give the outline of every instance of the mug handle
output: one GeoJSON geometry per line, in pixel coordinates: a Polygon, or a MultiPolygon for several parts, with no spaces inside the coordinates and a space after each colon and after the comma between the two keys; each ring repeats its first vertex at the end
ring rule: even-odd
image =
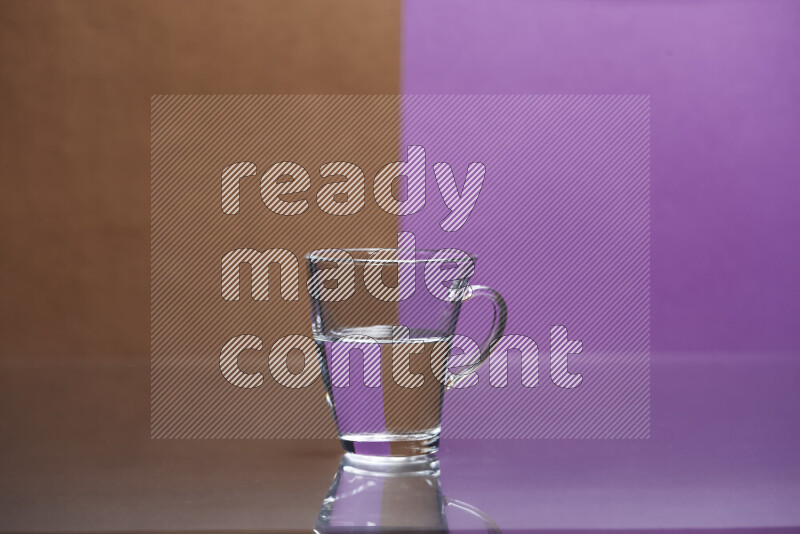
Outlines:
{"type": "Polygon", "coordinates": [[[443,496],[445,506],[452,506],[453,508],[461,510],[481,520],[484,524],[489,532],[495,534],[500,534],[501,531],[498,525],[487,515],[476,507],[462,501],[443,496]]]}
{"type": "Polygon", "coordinates": [[[480,346],[479,351],[478,359],[457,372],[448,371],[448,376],[447,387],[450,388],[455,384],[466,378],[486,360],[494,347],[503,335],[505,329],[507,317],[507,307],[502,295],[490,287],[479,285],[471,285],[472,293],[463,300],[465,301],[478,297],[488,298],[494,306],[494,314],[490,333],[480,346]]]}

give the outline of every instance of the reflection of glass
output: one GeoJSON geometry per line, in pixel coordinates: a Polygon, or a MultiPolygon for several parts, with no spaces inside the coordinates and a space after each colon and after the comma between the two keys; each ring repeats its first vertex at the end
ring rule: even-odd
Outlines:
{"type": "Polygon", "coordinates": [[[322,368],[328,401],[345,451],[362,455],[408,457],[428,454],[436,451],[439,439],[443,392],[485,361],[491,348],[503,334],[506,318],[506,305],[499,293],[482,286],[469,286],[469,279],[474,271],[474,257],[456,249],[444,249],[439,251],[363,249],[318,251],[307,256],[314,337],[320,350],[322,368]],[[448,359],[462,302],[475,296],[484,297],[493,302],[495,314],[490,334],[470,365],[457,372],[448,371],[448,359]]]}
{"type": "Polygon", "coordinates": [[[446,508],[450,507],[480,519],[489,532],[501,532],[495,523],[479,510],[470,505],[442,496],[439,478],[439,462],[435,456],[423,456],[412,459],[373,459],[361,455],[345,454],[327,496],[323,502],[314,532],[321,534],[386,530],[403,531],[448,532],[446,508]]]}

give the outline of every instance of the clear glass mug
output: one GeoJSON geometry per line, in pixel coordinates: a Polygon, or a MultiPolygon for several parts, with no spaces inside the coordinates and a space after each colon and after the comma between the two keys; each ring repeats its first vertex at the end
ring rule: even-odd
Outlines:
{"type": "Polygon", "coordinates": [[[316,251],[306,256],[309,270],[308,286],[311,304],[313,334],[317,347],[328,401],[343,448],[350,453],[373,456],[410,457],[434,453],[438,448],[444,392],[458,383],[486,360],[492,348],[503,335],[507,313],[506,305],[500,294],[488,287],[468,284],[477,258],[460,250],[332,249],[316,251]],[[480,346],[475,360],[455,372],[448,368],[451,346],[462,303],[481,296],[493,304],[494,316],[489,335],[480,346]]]}

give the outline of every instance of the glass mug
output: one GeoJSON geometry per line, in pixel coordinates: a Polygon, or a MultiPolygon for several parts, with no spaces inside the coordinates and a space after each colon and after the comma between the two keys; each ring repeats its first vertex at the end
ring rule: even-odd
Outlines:
{"type": "Polygon", "coordinates": [[[455,386],[486,360],[492,348],[503,335],[507,312],[505,302],[499,293],[485,286],[469,285],[469,279],[474,272],[475,256],[456,249],[426,250],[380,249],[329,249],[307,254],[313,335],[317,346],[329,406],[344,450],[361,456],[410,457],[433,453],[438,449],[444,391],[455,386]],[[448,368],[451,346],[462,303],[479,297],[487,299],[493,304],[494,316],[490,332],[473,361],[455,372],[448,368]]]}

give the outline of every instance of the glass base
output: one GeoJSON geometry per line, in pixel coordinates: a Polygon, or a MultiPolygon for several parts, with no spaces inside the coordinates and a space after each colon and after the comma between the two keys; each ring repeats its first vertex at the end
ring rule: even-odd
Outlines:
{"type": "Polygon", "coordinates": [[[401,435],[375,434],[349,434],[340,436],[340,440],[345,451],[352,454],[380,458],[399,458],[412,459],[432,454],[438,450],[439,444],[439,432],[427,434],[401,435]]]}
{"type": "Polygon", "coordinates": [[[388,478],[430,476],[435,477],[439,475],[439,460],[435,454],[401,457],[383,457],[362,455],[350,453],[346,453],[341,460],[341,470],[346,473],[374,477],[390,477],[388,478]]]}

